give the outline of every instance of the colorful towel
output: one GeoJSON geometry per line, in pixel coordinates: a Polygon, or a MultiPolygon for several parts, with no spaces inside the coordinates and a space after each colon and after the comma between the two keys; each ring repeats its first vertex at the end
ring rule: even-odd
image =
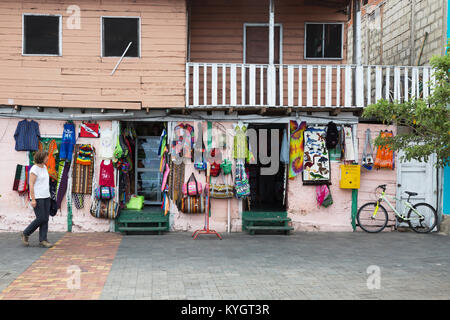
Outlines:
{"type": "Polygon", "coordinates": [[[306,128],[306,122],[303,120],[300,124],[296,121],[292,120],[290,122],[290,146],[289,169],[289,178],[291,179],[295,178],[298,174],[302,172],[303,168],[304,147],[303,138],[303,134],[306,128]]]}

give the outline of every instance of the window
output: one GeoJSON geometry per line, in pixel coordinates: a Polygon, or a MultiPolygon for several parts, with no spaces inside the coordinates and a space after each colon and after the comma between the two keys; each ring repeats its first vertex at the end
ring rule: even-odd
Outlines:
{"type": "Polygon", "coordinates": [[[57,15],[41,15],[23,14],[23,55],[61,55],[61,16],[57,15]]]}
{"type": "Polygon", "coordinates": [[[339,23],[307,23],[305,27],[306,32],[305,43],[305,59],[342,59],[343,31],[343,24],[339,23]]]}
{"type": "Polygon", "coordinates": [[[102,57],[121,57],[131,41],[132,43],[124,57],[140,57],[140,18],[120,17],[102,17],[102,57]]]}

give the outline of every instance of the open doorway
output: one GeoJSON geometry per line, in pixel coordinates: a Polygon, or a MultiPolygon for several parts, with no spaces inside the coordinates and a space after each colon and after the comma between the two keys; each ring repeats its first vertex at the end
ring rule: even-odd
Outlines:
{"type": "MultiPolygon", "coordinates": [[[[248,201],[244,201],[244,211],[268,211],[275,212],[286,211],[286,200],[287,166],[278,161],[274,174],[266,175],[261,174],[262,168],[268,168],[272,164],[262,164],[260,157],[254,155],[258,163],[247,165],[251,193],[248,201]]],[[[267,143],[267,154],[271,159],[273,151],[279,154],[282,142],[283,132],[287,127],[285,124],[250,124],[249,129],[255,129],[257,133],[258,150],[260,146],[260,130],[266,129],[268,134],[267,143]],[[278,130],[279,134],[279,142],[276,150],[271,150],[271,130],[278,130]]]]}

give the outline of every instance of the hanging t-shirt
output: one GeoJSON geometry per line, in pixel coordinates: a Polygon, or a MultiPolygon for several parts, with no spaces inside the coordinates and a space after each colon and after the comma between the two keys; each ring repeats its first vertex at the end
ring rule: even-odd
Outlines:
{"type": "Polygon", "coordinates": [[[100,157],[104,159],[112,159],[113,157],[114,148],[113,139],[113,134],[111,129],[102,129],[100,140],[101,147],[100,148],[100,157]]]}
{"type": "Polygon", "coordinates": [[[16,141],[15,148],[16,151],[38,151],[38,146],[40,135],[39,127],[38,123],[33,120],[29,121],[27,120],[23,120],[18,123],[14,136],[16,141]]]}
{"type": "Polygon", "coordinates": [[[50,197],[49,184],[49,176],[47,168],[45,165],[42,168],[34,164],[30,170],[30,174],[35,174],[37,178],[34,185],[34,189],[35,199],[45,199],[50,197]]]}
{"type": "Polygon", "coordinates": [[[114,169],[112,161],[108,160],[109,164],[105,164],[105,161],[102,161],[100,166],[100,170],[99,185],[102,186],[111,187],[115,187],[114,176],[114,169]]]}

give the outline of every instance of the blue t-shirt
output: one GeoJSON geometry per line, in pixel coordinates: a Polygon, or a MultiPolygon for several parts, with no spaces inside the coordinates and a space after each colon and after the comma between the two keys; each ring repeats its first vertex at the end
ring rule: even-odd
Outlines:
{"type": "Polygon", "coordinates": [[[23,120],[19,122],[14,135],[16,141],[15,148],[16,151],[38,151],[38,145],[40,137],[39,124],[33,120],[29,121],[27,120],[23,120]]]}

